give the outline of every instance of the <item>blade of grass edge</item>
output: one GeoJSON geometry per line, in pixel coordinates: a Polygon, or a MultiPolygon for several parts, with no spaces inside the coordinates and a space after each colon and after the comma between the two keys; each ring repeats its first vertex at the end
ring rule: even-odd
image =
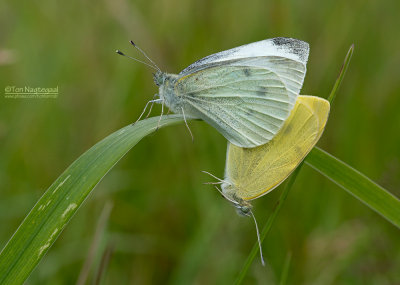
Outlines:
{"type": "Polygon", "coordinates": [[[332,106],[332,104],[336,96],[338,88],[340,87],[342,81],[347,70],[354,51],[354,44],[352,44],[349,49],[347,53],[337,79],[335,82],[335,83],[329,96],[328,95],[328,100],[332,106]]]}
{"type": "MultiPolygon", "coordinates": [[[[22,284],[46,253],[89,194],[110,169],[138,142],[145,136],[155,131],[157,127],[159,117],[153,117],[125,127],[115,132],[96,144],[77,159],[61,174],[42,196],[22,222],[16,231],[0,253],[0,284],[22,284]]],[[[179,115],[163,116],[161,126],[171,125],[183,122],[183,118],[179,115]]]]}
{"type": "Polygon", "coordinates": [[[315,147],[306,158],[305,162],[317,171],[342,188],[382,216],[398,228],[400,228],[400,200],[385,189],[377,184],[360,172],[333,156],[318,147],[315,147]]]}

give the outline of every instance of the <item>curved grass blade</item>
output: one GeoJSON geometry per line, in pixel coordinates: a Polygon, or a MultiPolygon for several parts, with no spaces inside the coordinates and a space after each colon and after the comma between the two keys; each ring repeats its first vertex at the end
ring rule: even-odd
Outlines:
{"type": "MultiPolygon", "coordinates": [[[[26,217],[0,254],[0,284],[22,284],[46,253],[75,213],[96,185],[104,176],[129,150],[145,136],[155,131],[157,127],[159,117],[154,117],[149,119],[140,121],[134,125],[130,125],[119,130],[110,135],[95,145],[83,154],[67,168],[47,190],[26,217]]],[[[163,116],[161,126],[171,125],[183,122],[183,118],[179,115],[163,116]]]]}
{"type": "Polygon", "coordinates": [[[345,190],[400,229],[400,200],[394,196],[385,189],[377,184],[360,172],[316,146],[308,155],[305,161],[306,163],[345,190]]]}

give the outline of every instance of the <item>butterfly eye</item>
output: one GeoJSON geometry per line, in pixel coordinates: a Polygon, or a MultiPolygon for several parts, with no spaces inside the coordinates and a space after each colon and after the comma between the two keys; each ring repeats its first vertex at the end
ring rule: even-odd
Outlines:
{"type": "Polygon", "coordinates": [[[166,77],[165,77],[164,73],[160,72],[162,71],[156,71],[158,72],[154,73],[153,74],[154,81],[157,86],[161,86],[164,82],[166,77]]]}

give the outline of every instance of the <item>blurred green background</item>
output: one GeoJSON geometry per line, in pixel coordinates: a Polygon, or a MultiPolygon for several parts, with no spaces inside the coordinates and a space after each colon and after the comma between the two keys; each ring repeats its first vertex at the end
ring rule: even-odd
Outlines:
{"type": "MultiPolygon", "coordinates": [[[[165,71],[176,73],[196,60],[209,54],[251,42],[278,36],[294,37],[309,42],[311,49],[306,78],[302,93],[327,97],[338,74],[345,55],[351,44],[355,44],[354,56],[332,109],[329,122],[319,146],[361,171],[399,197],[400,193],[400,15],[400,2],[395,0],[261,1],[190,1],[182,0],[162,1],[128,0],[23,2],[9,0],[0,2],[0,134],[0,248],[4,246],[24,217],[51,183],[82,153],[110,133],[136,120],[146,103],[157,91],[149,68],[114,54],[115,48],[135,57],[141,55],[127,43],[132,39],[165,71]],[[6,99],[3,92],[7,86],[59,87],[58,99],[6,99]]],[[[101,211],[107,202],[113,203],[113,208],[90,274],[96,270],[102,253],[108,245],[113,247],[111,260],[103,276],[103,284],[232,284],[257,238],[252,219],[238,217],[233,208],[210,186],[201,184],[211,179],[199,171],[206,170],[222,178],[224,169],[226,142],[222,136],[204,122],[190,122],[195,139],[194,145],[184,125],[163,129],[141,141],[99,184],[28,280],[26,284],[73,284],[77,280],[93,238],[101,211]]],[[[287,284],[400,284],[400,232],[392,225],[312,169],[305,165],[263,246],[267,267],[262,267],[257,257],[245,279],[246,284],[279,284],[285,261],[291,256],[287,284]]],[[[281,186],[276,191],[254,202],[254,211],[261,225],[266,221],[281,191],[281,186]]],[[[152,115],[159,115],[158,105],[152,115]]]]}

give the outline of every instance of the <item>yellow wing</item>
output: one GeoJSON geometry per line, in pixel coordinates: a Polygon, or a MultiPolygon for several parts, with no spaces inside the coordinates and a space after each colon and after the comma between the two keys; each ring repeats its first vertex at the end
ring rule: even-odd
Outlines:
{"type": "Polygon", "coordinates": [[[244,200],[249,200],[254,199],[271,191],[286,179],[302,161],[315,145],[321,136],[325,127],[328,118],[330,107],[329,102],[322,98],[302,95],[297,98],[296,103],[291,113],[282,128],[274,138],[268,143],[259,147],[253,148],[241,148],[229,143],[228,144],[227,156],[225,174],[225,179],[234,185],[234,191],[236,196],[244,200]]]}

